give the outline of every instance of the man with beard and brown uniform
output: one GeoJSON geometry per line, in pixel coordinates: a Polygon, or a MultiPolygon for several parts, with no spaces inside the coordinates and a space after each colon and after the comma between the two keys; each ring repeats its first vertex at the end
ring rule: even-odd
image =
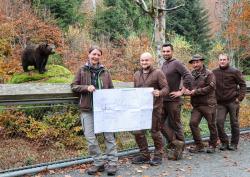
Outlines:
{"type": "Polygon", "coordinates": [[[163,44],[162,49],[162,55],[165,60],[162,66],[162,70],[166,77],[168,81],[170,94],[164,97],[163,108],[163,115],[161,121],[161,131],[164,136],[168,141],[169,147],[171,149],[168,154],[168,158],[173,160],[177,160],[182,157],[182,153],[184,149],[185,143],[183,128],[180,115],[181,109],[181,103],[182,105],[181,97],[185,91],[186,88],[190,89],[191,87],[192,77],[189,71],[185,66],[185,65],[178,60],[173,57],[173,46],[170,44],[163,44]],[[183,82],[183,87],[181,87],[181,82],[183,82]]]}
{"type": "Polygon", "coordinates": [[[163,148],[163,144],[162,137],[160,131],[160,120],[162,112],[163,96],[166,96],[168,93],[168,84],[166,79],[163,73],[160,69],[156,69],[152,67],[153,59],[151,54],[145,51],[140,57],[140,61],[141,69],[134,74],[134,87],[153,87],[154,89],[153,93],[154,99],[153,108],[151,133],[155,148],[154,155],[153,159],[150,162],[150,153],[149,153],[147,140],[145,134],[145,130],[135,131],[134,133],[136,142],[140,150],[140,155],[133,158],[132,163],[136,164],[149,163],[152,165],[158,165],[162,163],[163,148]]]}
{"type": "Polygon", "coordinates": [[[215,152],[215,149],[217,144],[218,134],[217,136],[216,122],[215,117],[216,119],[216,98],[215,93],[216,83],[214,74],[209,70],[205,66],[203,62],[204,58],[198,54],[195,54],[189,62],[192,66],[194,70],[191,73],[193,77],[192,90],[186,90],[185,94],[191,96],[191,103],[193,107],[191,115],[190,126],[195,143],[195,147],[190,149],[190,152],[194,153],[201,152],[205,151],[204,145],[201,138],[199,124],[203,116],[207,120],[208,126],[210,133],[210,137],[209,146],[206,152],[211,153],[215,152]]]}
{"type": "Polygon", "coordinates": [[[246,88],[246,83],[241,72],[237,69],[232,67],[229,65],[230,61],[228,55],[224,54],[219,54],[219,67],[213,70],[216,78],[216,96],[218,105],[217,106],[217,118],[216,116],[218,133],[221,143],[220,150],[236,150],[239,140],[239,122],[238,118],[240,105],[238,104],[245,98],[246,88]],[[230,116],[231,132],[232,136],[231,139],[231,143],[229,146],[229,139],[224,129],[224,125],[228,112],[230,116]]]}

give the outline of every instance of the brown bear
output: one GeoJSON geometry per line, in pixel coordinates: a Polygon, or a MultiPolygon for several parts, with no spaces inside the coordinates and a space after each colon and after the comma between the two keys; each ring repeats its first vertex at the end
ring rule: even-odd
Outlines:
{"type": "Polygon", "coordinates": [[[26,47],[22,53],[22,65],[24,72],[28,72],[28,66],[33,66],[38,70],[40,74],[44,73],[46,71],[45,66],[46,66],[49,55],[54,53],[55,46],[53,44],[43,43],[42,44],[36,45],[31,45],[26,47]]]}

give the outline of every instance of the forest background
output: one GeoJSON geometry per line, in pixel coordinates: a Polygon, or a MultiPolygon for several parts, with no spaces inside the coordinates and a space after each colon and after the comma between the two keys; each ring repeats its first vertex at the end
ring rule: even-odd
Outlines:
{"type": "MultiPolygon", "coordinates": [[[[5,84],[12,83],[37,82],[58,83],[70,83],[79,67],[86,62],[88,48],[92,45],[99,45],[103,50],[103,57],[102,62],[110,71],[114,81],[132,81],[133,73],[139,68],[139,57],[141,53],[147,51],[152,53],[156,61],[158,60],[155,42],[155,22],[151,15],[142,10],[138,4],[143,1],[151,10],[164,0],[144,1],[126,0],[0,0],[0,82],[5,84]],[[29,73],[23,73],[21,63],[21,53],[27,45],[40,43],[46,41],[56,45],[56,53],[48,58],[48,71],[44,74],[39,74],[34,70],[29,73]],[[151,1],[157,3],[152,5],[151,1]]],[[[168,0],[164,2],[165,7],[170,9],[183,4],[186,5],[175,10],[167,11],[165,16],[166,24],[164,34],[166,42],[171,42],[174,46],[174,55],[189,67],[188,61],[194,53],[198,53],[204,56],[209,69],[216,68],[218,53],[227,52],[233,60],[232,64],[240,68],[243,72],[246,79],[250,81],[250,44],[250,4],[248,0],[207,1],[191,0],[168,0]]],[[[22,109],[22,107],[14,108],[0,107],[0,135],[1,141],[0,148],[1,154],[0,169],[5,169],[68,158],[87,154],[86,143],[82,135],[82,130],[79,120],[78,110],[75,106],[52,107],[46,107],[42,106],[22,109]],[[9,154],[13,154],[14,159],[9,159],[9,154]]],[[[131,133],[118,134],[117,138],[119,150],[136,147],[131,133]]],[[[241,106],[241,127],[250,127],[249,101],[241,106]]],[[[188,124],[190,116],[190,104],[186,103],[183,108],[182,113],[186,137],[190,137],[191,133],[188,124]]],[[[205,122],[201,127],[204,136],[209,133],[205,122]]]]}

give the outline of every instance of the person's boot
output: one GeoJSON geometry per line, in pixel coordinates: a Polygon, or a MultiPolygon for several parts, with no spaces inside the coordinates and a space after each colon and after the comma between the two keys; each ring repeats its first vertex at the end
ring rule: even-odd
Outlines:
{"type": "Polygon", "coordinates": [[[236,151],[237,149],[237,145],[235,144],[230,144],[228,147],[228,149],[232,151],[236,151]]]}
{"type": "Polygon", "coordinates": [[[194,146],[196,147],[191,147],[189,150],[189,152],[194,153],[205,152],[204,144],[200,143],[202,144],[198,144],[194,146]]]}
{"type": "Polygon", "coordinates": [[[220,150],[224,151],[228,149],[229,149],[229,144],[227,143],[222,143],[219,148],[220,150]]]}
{"type": "Polygon", "coordinates": [[[214,153],[216,150],[216,146],[214,146],[210,145],[207,149],[206,152],[209,153],[214,153]]]}
{"type": "Polygon", "coordinates": [[[162,164],[162,157],[157,155],[156,154],[150,162],[150,165],[155,166],[162,164]]]}
{"type": "Polygon", "coordinates": [[[149,163],[150,161],[150,156],[139,155],[135,157],[132,159],[132,164],[140,164],[149,163]]]}
{"type": "Polygon", "coordinates": [[[117,166],[115,165],[108,165],[107,169],[106,167],[107,173],[107,175],[112,176],[116,174],[117,170],[117,166]]]}
{"type": "Polygon", "coordinates": [[[95,166],[95,165],[91,167],[87,170],[87,173],[90,175],[94,175],[98,172],[103,172],[105,170],[104,165],[99,166],[95,166]]]}
{"type": "Polygon", "coordinates": [[[171,160],[178,160],[182,158],[182,154],[184,147],[184,142],[177,140],[175,140],[171,143],[174,145],[174,149],[168,151],[168,159],[171,160]]]}
{"type": "Polygon", "coordinates": [[[178,160],[182,158],[182,153],[184,149],[184,147],[185,145],[183,141],[182,141],[177,140],[173,141],[174,146],[175,144],[174,154],[176,158],[176,160],[178,160]]]}

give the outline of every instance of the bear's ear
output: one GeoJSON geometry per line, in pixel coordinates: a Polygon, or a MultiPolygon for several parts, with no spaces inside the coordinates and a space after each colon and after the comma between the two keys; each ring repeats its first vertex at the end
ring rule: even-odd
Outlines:
{"type": "Polygon", "coordinates": [[[47,46],[46,45],[48,44],[44,43],[40,43],[42,44],[39,44],[38,48],[41,49],[41,50],[46,48],[47,46]]]}

